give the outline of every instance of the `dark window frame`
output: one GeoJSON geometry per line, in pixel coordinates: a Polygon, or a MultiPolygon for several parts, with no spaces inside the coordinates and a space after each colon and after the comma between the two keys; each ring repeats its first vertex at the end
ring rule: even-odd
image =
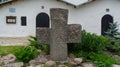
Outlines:
{"type": "Polygon", "coordinates": [[[21,16],[21,26],[27,26],[27,17],[25,16],[21,16]]]}
{"type": "Polygon", "coordinates": [[[9,24],[16,24],[16,16],[6,16],[6,23],[9,24]]]}

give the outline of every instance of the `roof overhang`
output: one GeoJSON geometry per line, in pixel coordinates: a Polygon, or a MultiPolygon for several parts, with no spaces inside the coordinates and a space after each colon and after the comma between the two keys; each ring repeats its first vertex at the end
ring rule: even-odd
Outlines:
{"type": "Polygon", "coordinates": [[[0,2],[0,6],[6,4],[11,3],[15,1],[18,1],[16,0],[7,0],[3,2],[0,2]]]}
{"type": "Polygon", "coordinates": [[[72,5],[76,7],[77,7],[84,4],[95,0],[59,0],[61,1],[72,5]]]}
{"type": "Polygon", "coordinates": [[[4,4],[5,3],[13,1],[11,0],[7,0],[3,2],[2,0],[0,3],[0,4],[4,4]]]}

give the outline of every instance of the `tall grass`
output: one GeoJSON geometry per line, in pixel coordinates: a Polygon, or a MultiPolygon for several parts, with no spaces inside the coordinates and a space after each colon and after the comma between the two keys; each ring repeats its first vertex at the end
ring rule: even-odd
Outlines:
{"type": "Polygon", "coordinates": [[[25,46],[0,46],[0,56],[2,56],[6,55],[10,53],[14,54],[17,50],[23,48],[25,46]]]}

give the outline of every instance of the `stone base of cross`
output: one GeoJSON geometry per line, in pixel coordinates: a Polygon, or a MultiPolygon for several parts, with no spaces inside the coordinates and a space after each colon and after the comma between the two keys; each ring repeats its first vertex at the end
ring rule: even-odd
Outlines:
{"type": "Polygon", "coordinates": [[[50,57],[51,59],[57,61],[55,60],[59,61],[62,61],[67,59],[68,52],[67,49],[68,51],[67,47],[67,43],[79,43],[81,40],[81,25],[77,24],[67,24],[68,18],[68,10],[66,9],[56,8],[52,8],[51,10],[50,8],[51,22],[51,28],[37,28],[36,32],[37,34],[38,42],[41,43],[46,44],[50,44],[50,57]]]}

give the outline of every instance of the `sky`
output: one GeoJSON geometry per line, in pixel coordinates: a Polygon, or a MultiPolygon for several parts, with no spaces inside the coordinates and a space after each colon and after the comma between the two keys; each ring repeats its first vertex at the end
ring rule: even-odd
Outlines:
{"type": "Polygon", "coordinates": [[[62,0],[68,2],[69,3],[77,6],[88,1],[89,0],[62,0]]]}

